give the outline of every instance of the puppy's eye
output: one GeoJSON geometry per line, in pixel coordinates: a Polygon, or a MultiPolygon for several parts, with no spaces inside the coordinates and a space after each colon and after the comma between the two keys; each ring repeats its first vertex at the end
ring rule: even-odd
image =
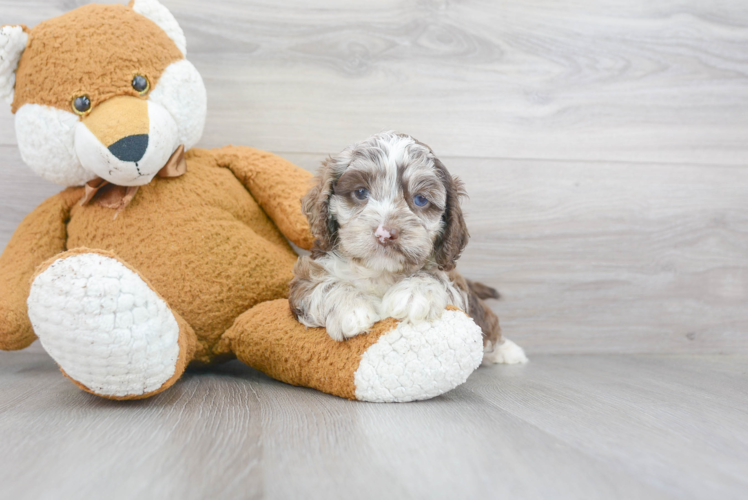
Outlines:
{"type": "Polygon", "coordinates": [[[142,95],[148,92],[150,86],[147,78],[141,75],[136,75],[133,79],[131,84],[134,90],[135,90],[142,95]]]}
{"type": "Polygon", "coordinates": [[[362,201],[368,199],[369,195],[369,190],[365,188],[360,188],[356,190],[355,189],[354,194],[357,199],[362,201]]]}
{"type": "Polygon", "coordinates": [[[73,99],[72,105],[73,109],[77,114],[81,115],[85,113],[90,110],[91,106],[90,100],[88,96],[82,95],[84,96],[79,96],[73,99]]]}
{"type": "Polygon", "coordinates": [[[415,196],[413,200],[416,206],[422,207],[426,205],[429,201],[427,198],[420,194],[415,196]]]}

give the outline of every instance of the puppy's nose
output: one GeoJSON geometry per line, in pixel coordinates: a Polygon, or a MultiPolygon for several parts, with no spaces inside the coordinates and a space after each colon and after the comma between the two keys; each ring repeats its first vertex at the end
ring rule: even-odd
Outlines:
{"type": "Polygon", "coordinates": [[[142,159],[147,149],[149,141],[149,137],[148,134],[140,134],[124,137],[108,147],[111,153],[121,161],[132,162],[137,162],[142,159]]]}
{"type": "Polygon", "coordinates": [[[387,245],[397,240],[399,234],[399,230],[394,227],[384,225],[380,225],[377,229],[374,234],[381,245],[387,245]]]}

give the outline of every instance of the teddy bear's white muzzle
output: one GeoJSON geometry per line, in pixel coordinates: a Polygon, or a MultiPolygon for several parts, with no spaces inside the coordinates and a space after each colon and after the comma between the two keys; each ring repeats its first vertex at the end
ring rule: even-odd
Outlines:
{"type": "MultiPolygon", "coordinates": [[[[124,186],[139,186],[148,184],[165,164],[179,145],[179,133],[177,123],[164,107],[152,101],[147,101],[147,133],[143,130],[137,130],[132,133],[122,133],[108,144],[104,143],[90,127],[85,120],[78,123],[75,132],[75,150],[83,167],[113,184],[124,186]]],[[[112,116],[112,123],[116,123],[117,117],[112,116]]]]}

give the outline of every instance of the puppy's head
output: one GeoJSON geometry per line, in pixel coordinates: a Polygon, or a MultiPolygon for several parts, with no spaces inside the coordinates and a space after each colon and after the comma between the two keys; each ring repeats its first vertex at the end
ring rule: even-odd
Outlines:
{"type": "Polygon", "coordinates": [[[451,176],[429,147],[406,135],[384,132],[347,148],[337,156],[328,158],[317,173],[316,184],[304,198],[302,204],[319,249],[325,251],[334,250],[346,257],[359,261],[367,267],[392,272],[421,268],[431,262],[444,270],[451,270],[468,240],[468,234],[458,199],[464,195],[462,183],[451,176]]]}

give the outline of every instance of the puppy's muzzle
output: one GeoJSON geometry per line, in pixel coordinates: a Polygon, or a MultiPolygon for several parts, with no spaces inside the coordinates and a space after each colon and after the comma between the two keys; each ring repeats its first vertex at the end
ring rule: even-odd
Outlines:
{"type": "Polygon", "coordinates": [[[377,240],[381,245],[386,246],[393,244],[398,239],[399,233],[399,229],[395,227],[386,225],[380,225],[373,234],[377,240]]]}

